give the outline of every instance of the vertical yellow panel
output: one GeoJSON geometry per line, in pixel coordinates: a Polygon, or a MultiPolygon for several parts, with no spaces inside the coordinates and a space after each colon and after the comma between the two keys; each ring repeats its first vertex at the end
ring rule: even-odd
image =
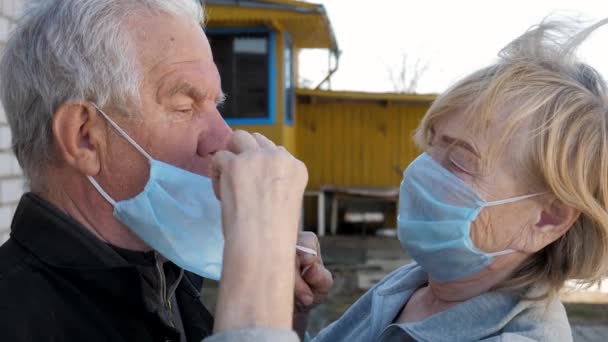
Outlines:
{"type": "Polygon", "coordinates": [[[399,184],[399,179],[397,170],[399,163],[398,157],[399,155],[399,142],[398,135],[399,131],[398,120],[398,114],[397,110],[398,108],[395,104],[391,103],[388,108],[387,112],[389,116],[388,121],[389,122],[388,129],[388,133],[389,137],[388,142],[389,158],[388,173],[387,185],[391,186],[395,186],[399,184]]]}
{"type": "Polygon", "coordinates": [[[298,122],[295,126],[295,132],[287,132],[295,136],[297,156],[309,167],[309,188],[317,188],[324,185],[367,186],[398,186],[401,178],[401,171],[418,154],[412,139],[413,132],[429,105],[403,102],[394,102],[387,106],[378,101],[370,101],[324,98],[303,102],[298,100],[297,107],[298,122]]]}
{"type": "Polygon", "coordinates": [[[354,157],[353,150],[354,142],[355,140],[353,136],[354,132],[353,127],[354,120],[353,116],[354,108],[353,106],[348,106],[343,114],[344,118],[343,127],[344,125],[344,137],[343,141],[339,142],[342,146],[344,153],[344,161],[345,165],[344,182],[346,184],[353,184],[354,181],[353,172],[354,163],[353,158],[354,157]]]}

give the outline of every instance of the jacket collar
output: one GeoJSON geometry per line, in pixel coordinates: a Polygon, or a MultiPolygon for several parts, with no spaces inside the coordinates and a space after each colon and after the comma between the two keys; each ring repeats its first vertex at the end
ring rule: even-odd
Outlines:
{"type": "Polygon", "coordinates": [[[12,222],[11,231],[11,237],[45,263],[55,267],[74,269],[103,269],[130,266],[127,262],[115,251],[108,245],[102,242],[95,237],[81,224],[40,197],[32,193],[27,193],[21,199],[12,222]]]}
{"type": "Polygon", "coordinates": [[[391,324],[416,289],[428,282],[428,276],[420,266],[414,263],[404,267],[396,272],[394,276],[386,278],[390,280],[380,284],[374,292],[372,308],[372,315],[381,312],[377,317],[383,317],[382,321],[374,322],[376,337],[384,330],[400,329],[405,331],[416,340],[435,341],[480,340],[503,327],[529,304],[521,300],[521,295],[506,292],[490,291],[475,297],[419,322],[391,324]]]}
{"type": "MultiPolygon", "coordinates": [[[[144,265],[150,262],[148,252],[135,255],[131,252],[114,248],[100,241],[78,222],[35,194],[29,193],[22,197],[14,217],[11,229],[11,238],[30,252],[43,263],[55,269],[65,278],[77,284],[80,289],[101,300],[107,298],[109,302],[120,302],[123,309],[134,310],[146,310],[142,294],[142,280],[137,265],[144,265]]],[[[199,297],[203,279],[186,271],[184,281],[180,282],[177,292],[180,311],[185,332],[188,340],[199,341],[211,334],[213,326],[213,318],[203,305],[199,297]]]]}

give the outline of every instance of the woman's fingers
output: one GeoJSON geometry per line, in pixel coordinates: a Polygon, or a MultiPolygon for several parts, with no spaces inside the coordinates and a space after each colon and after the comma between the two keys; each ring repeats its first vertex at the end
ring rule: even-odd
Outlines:
{"type": "Polygon", "coordinates": [[[326,296],[333,285],[333,277],[330,271],[321,264],[318,263],[311,265],[311,266],[306,273],[302,275],[302,278],[306,283],[313,291],[316,295],[315,301],[319,301],[326,296]]]}
{"type": "Polygon", "coordinates": [[[321,261],[319,240],[315,234],[311,232],[304,231],[299,233],[298,238],[298,245],[314,251],[315,253],[311,253],[299,252],[298,254],[300,262],[303,268],[311,266],[313,264],[321,261]]]}
{"type": "Polygon", "coordinates": [[[261,148],[276,148],[276,144],[266,137],[259,133],[253,133],[252,135],[258,144],[261,148]]]}
{"type": "Polygon", "coordinates": [[[314,295],[313,291],[300,274],[302,267],[300,260],[296,257],[295,287],[294,292],[296,303],[302,309],[306,308],[312,305],[314,301],[314,295]]]}
{"type": "Polygon", "coordinates": [[[226,169],[231,160],[235,158],[235,154],[229,151],[219,151],[213,155],[211,163],[211,178],[214,191],[217,198],[221,200],[220,182],[222,173],[224,169],[226,169]]]}
{"type": "Polygon", "coordinates": [[[241,130],[237,130],[232,134],[231,138],[228,143],[227,148],[230,151],[236,154],[240,154],[248,151],[252,151],[259,150],[260,146],[254,137],[249,133],[241,130]]]}
{"type": "Polygon", "coordinates": [[[318,238],[313,232],[300,232],[298,236],[298,245],[314,251],[317,255],[303,252],[297,252],[296,263],[296,278],[295,297],[301,311],[305,311],[309,310],[315,305],[322,302],[327,295],[333,284],[333,278],[331,272],[324,267],[318,238]]]}

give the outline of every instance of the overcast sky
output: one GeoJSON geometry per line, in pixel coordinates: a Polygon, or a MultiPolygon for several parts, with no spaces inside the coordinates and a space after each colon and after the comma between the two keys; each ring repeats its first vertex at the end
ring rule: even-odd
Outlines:
{"type": "MultiPolygon", "coordinates": [[[[608,0],[495,0],[477,1],[423,0],[419,1],[401,0],[317,0],[312,2],[325,4],[342,52],[339,70],[332,79],[332,90],[393,91],[388,69],[398,70],[405,53],[410,64],[420,60],[420,65],[428,65],[427,71],[422,75],[417,93],[441,92],[461,77],[492,62],[499,49],[550,14],[567,15],[592,22],[608,16],[608,0]]],[[[604,75],[608,77],[608,26],[597,31],[581,48],[580,55],[604,75]]],[[[302,53],[300,63],[300,80],[305,79],[310,84],[316,85],[327,73],[327,51],[307,50],[302,53]]]]}

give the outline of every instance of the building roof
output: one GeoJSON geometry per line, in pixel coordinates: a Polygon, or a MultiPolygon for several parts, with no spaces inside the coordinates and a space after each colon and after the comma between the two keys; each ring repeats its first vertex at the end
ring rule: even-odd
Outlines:
{"type": "Polygon", "coordinates": [[[415,102],[430,103],[436,99],[436,94],[421,94],[399,93],[381,93],[365,92],[343,91],[331,91],[321,90],[301,89],[297,89],[296,93],[299,98],[306,98],[312,101],[318,100],[327,101],[373,101],[389,103],[390,102],[415,102]]]}
{"type": "Polygon", "coordinates": [[[280,30],[284,29],[289,33],[296,48],[323,48],[338,51],[338,45],[329,19],[323,5],[301,1],[289,0],[203,0],[207,15],[207,27],[257,26],[262,25],[270,26],[280,30]]]}

